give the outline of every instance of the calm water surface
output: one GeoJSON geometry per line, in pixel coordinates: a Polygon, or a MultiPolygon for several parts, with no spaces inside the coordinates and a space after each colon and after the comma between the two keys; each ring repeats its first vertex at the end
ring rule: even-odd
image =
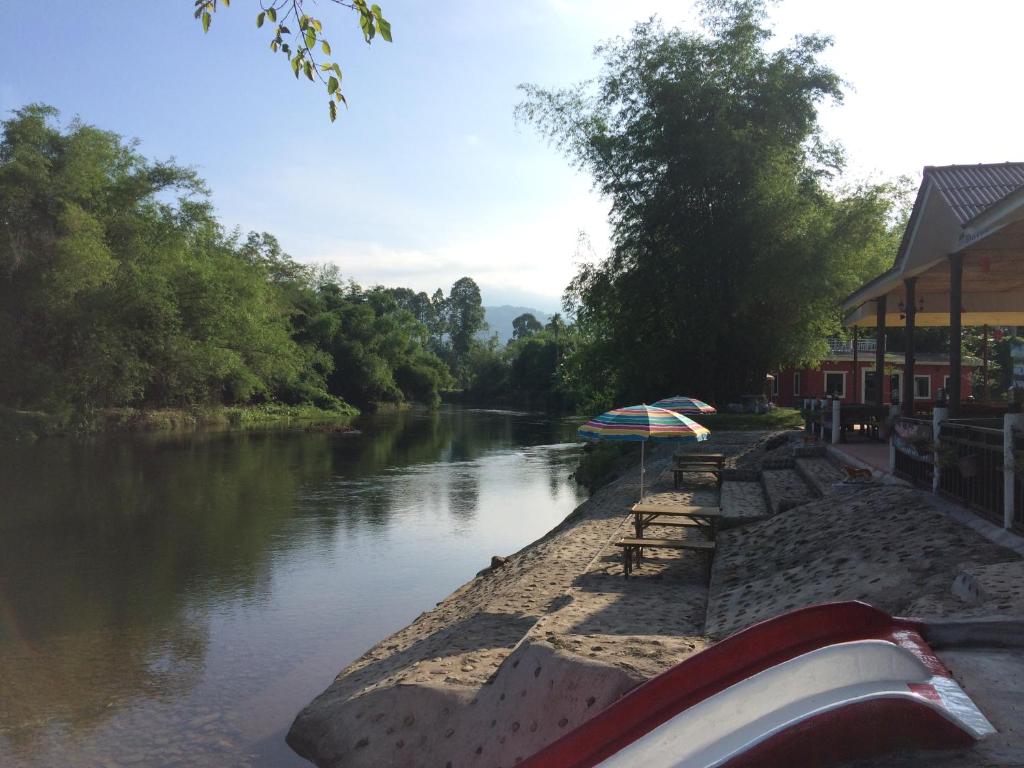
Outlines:
{"type": "Polygon", "coordinates": [[[122,437],[91,441],[47,440],[31,445],[0,445],[0,766],[306,766],[287,748],[282,737],[295,714],[348,662],[434,604],[488,563],[492,554],[508,554],[545,533],[584,498],[569,478],[579,448],[570,442],[575,425],[538,415],[447,408],[437,412],[408,412],[365,419],[362,437],[288,431],[122,437]]]}

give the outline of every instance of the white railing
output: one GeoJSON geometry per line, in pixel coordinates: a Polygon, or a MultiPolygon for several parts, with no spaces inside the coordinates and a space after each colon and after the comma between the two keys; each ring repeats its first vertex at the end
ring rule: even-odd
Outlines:
{"type": "MultiPolygon", "coordinates": [[[[830,339],[827,341],[830,353],[845,353],[852,354],[853,350],[853,343],[849,340],[830,339]]],[[[874,337],[867,339],[858,339],[857,344],[857,348],[858,352],[875,352],[877,347],[877,341],[874,337]]]]}

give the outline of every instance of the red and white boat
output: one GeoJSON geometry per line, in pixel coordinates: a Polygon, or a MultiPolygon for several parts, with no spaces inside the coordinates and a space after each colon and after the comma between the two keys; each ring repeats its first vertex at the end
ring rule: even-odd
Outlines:
{"type": "Polygon", "coordinates": [[[923,640],[920,622],[893,617],[862,602],[841,602],[800,609],[763,622],[735,634],[634,689],[598,715],[520,764],[529,768],[625,768],[692,768],[774,766],[820,766],[900,748],[954,748],[968,746],[995,730],[923,640]]]}

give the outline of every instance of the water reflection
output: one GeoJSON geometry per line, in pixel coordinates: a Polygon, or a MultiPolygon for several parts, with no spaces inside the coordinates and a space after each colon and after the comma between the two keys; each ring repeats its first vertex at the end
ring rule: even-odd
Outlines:
{"type": "Polygon", "coordinates": [[[578,496],[568,479],[576,449],[556,445],[572,434],[573,423],[553,423],[536,415],[448,409],[437,412],[405,412],[367,419],[362,437],[300,432],[228,433],[125,437],[90,441],[52,440],[30,445],[0,445],[0,764],[114,764],[135,757],[149,764],[279,764],[291,759],[271,734],[284,728],[299,706],[322,688],[341,665],[433,603],[482,566],[490,554],[513,551],[542,533],[574,507],[578,496]]]}

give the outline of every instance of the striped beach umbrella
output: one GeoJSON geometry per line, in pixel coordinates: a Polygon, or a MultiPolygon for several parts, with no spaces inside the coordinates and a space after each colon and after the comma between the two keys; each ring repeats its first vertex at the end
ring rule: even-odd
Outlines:
{"type": "Polygon", "coordinates": [[[647,440],[668,440],[690,442],[706,441],[711,431],[681,414],[663,408],[645,405],[636,405],[611,410],[592,419],[578,429],[579,436],[590,441],[641,441],[641,479],[640,500],[644,498],[644,446],[647,440]]]}
{"type": "Polygon", "coordinates": [[[713,414],[717,412],[714,407],[698,399],[684,396],[677,395],[657,401],[654,406],[685,414],[713,414]]]}

